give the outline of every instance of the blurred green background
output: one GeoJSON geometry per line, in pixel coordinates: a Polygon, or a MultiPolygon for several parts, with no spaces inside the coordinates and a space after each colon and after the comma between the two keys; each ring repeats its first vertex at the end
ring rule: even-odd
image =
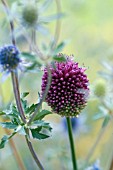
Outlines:
{"type": "MultiPolygon", "coordinates": [[[[113,51],[112,42],[113,44],[113,0],[107,0],[103,1],[101,0],[62,0],[61,2],[62,10],[65,15],[61,22],[61,32],[59,42],[66,40],[68,42],[63,51],[62,52],[69,55],[73,53],[76,61],[88,68],[87,72],[90,82],[91,90],[92,90],[93,84],[100,76],[98,76],[98,71],[102,70],[106,70],[106,68],[101,66],[101,61],[108,60],[112,61],[113,51]]],[[[46,170],[71,170],[72,168],[70,157],[69,142],[65,131],[62,122],[62,118],[55,114],[47,117],[48,122],[51,122],[53,127],[52,137],[43,141],[33,141],[34,146],[40,158],[44,165],[46,170]]],[[[98,110],[99,101],[96,98],[90,99],[87,107],[80,116],[81,123],[74,133],[75,144],[76,148],[77,157],[81,164],[82,160],[86,160],[85,159],[90,149],[95,141],[101,127],[102,120],[94,121],[92,117],[98,110]],[[86,131],[83,130],[86,128],[86,131]]],[[[111,136],[112,132],[112,126],[110,125],[105,132],[98,145],[92,157],[91,158],[90,163],[95,161],[95,160],[99,159],[103,170],[107,170],[111,155],[112,149],[110,144],[112,140],[111,136]]],[[[42,72],[34,73],[26,74],[22,80],[20,84],[20,88],[22,92],[26,91],[30,91],[29,102],[36,102],[37,98],[37,92],[40,91],[41,80],[42,72]]],[[[29,151],[26,144],[24,137],[20,136],[14,137],[14,141],[19,152],[25,164],[27,170],[33,170],[37,169],[35,164],[29,151]]],[[[4,150],[0,150],[0,170],[18,170],[18,167],[14,158],[11,149],[8,143],[4,150]]],[[[7,44],[10,42],[10,36],[9,31],[7,27],[2,27],[3,19],[5,16],[2,9],[2,4],[0,4],[0,22],[1,26],[0,33],[0,45],[7,44]]],[[[10,99],[12,94],[12,90],[11,81],[9,77],[4,83],[0,83],[1,88],[0,90],[0,94],[4,96],[4,102],[7,103],[10,99]]],[[[51,13],[55,11],[56,7],[54,1],[46,13],[51,13]]],[[[26,49],[26,44],[22,43],[17,43],[21,50],[26,49]]],[[[55,22],[50,24],[50,29],[52,33],[54,32],[55,22]]],[[[0,127],[0,137],[2,137],[4,133],[3,129],[0,127]]],[[[46,37],[42,36],[39,33],[39,37],[46,42],[46,37]]],[[[9,0],[8,3],[12,3],[14,1],[9,0]]],[[[43,107],[47,107],[45,103],[43,107]]]]}

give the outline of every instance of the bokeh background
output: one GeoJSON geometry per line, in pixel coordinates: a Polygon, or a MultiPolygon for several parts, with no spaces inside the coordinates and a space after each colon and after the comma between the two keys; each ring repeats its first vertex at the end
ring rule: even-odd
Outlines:
{"type": "MultiPolygon", "coordinates": [[[[103,1],[101,0],[61,0],[62,12],[65,14],[61,21],[61,31],[60,35],[59,42],[66,41],[66,45],[62,51],[64,53],[69,55],[73,53],[76,61],[88,68],[87,72],[90,82],[91,92],[88,104],[85,110],[81,113],[80,117],[76,121],[76,126],[74,130],[74,138],[77,156],[79,165],[82,165],[95,141],[97,137],[102,125],[103,119],[97,120],[96,121],[93,119],[94,115],[98,112],[99,99],[93,96],[93,86],[95,82],[103,78],[98,74],[99,70],[104,71],[108,68],[102,66],[102,61],[108,61],[112,64],[113,50],[113,0],[107,0],[103,1]]],[[[59,116],[55,114],[46,117],[47,121],[50,122],[53,128],[52,135],[50,138],[42,141],[32,141],[36,151],[44,165],[46,170],[72,170],[70,155],[69,143],[65,125],[65,120],[59,116]]],[[[95,150],[88,164],[93,164],[96,160],[100,160],[100,165],[103,170],[108,170],[109,165],[111,157],[113,151],[112,146],[112,125],[110,124],[107,128],[95,149],[95,150]]],[[[26,91],[30,91],[30,94],[28,98],[29,102],[37,102],[37,94],[40,89],[42,72],[40,71],[37,73],[31,73],[25,74],[20,83],[20,88],[22,92],[26,91]]],[[[25,140],[23,136],[15,136],[14,139],[15,144],[22,159],[23,160],[27,170],[33,170],[37,169],[33,159],[27,147],[25,140]]],[[[0,150],[0,170],[19,170],[9,144],[2,150],[0,150]]],[[[0,4],[0,47],[4,44],[10,44],[10,38],[9,27],[6,23],[4,26],[4,18],[7,19],[5,14],[1,2],[0,4]]],[[[5,81],[0,83],[0,88],[1,102],[2,100],[2,95],[5,104],[4,108],[10,100],[12,96],[12,89],[10,77],[5,81]]],[[[25,51],[27,50],[27,45],[25,40],[18,36],[17,41],[20,50],[25,51]]],[[[47,14],[55,13],[56,9],[56,5],[54,1],[53,1],[47,11],[45,11],[45,15],[47,14]]],[[[37,32],[38,41],[39,43],[48,41],[48,36],[43,36],[37,32]]],[[[55,21],[50,23],[48,27],[53,35],[55,26],[55,21]]],[[[4,133],[4,129],[0,128],[0,137],[2,137],[4,133]]],[[[8,0],[8,4],[11,5],[14,1],[8,0]]],[[[44,109],[45,108],[49,107],[45,104],[43,104],[44,109]]],[[[109,83],[106,87],[109,88],[109,83]]]]}

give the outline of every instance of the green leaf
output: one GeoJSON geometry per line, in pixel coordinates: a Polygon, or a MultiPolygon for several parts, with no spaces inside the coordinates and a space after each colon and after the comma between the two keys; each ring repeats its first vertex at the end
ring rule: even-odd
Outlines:
{"type": "Polygon", "coordinates": [[[10,129],[14,129],[19,125],[14,124],[11,122],[0,122],[0,126],[2,126],[4,128],[10,129]]]}
{"type": "Polygon", "coordinates": [[[17,116],[19,115],[19,113],[16,106],[12,104],[11,103],[10,109],[11,113],[17,116]]]}
{"type": "Polygon", "coordinates": [[[39,7],[39,13],[42,13],[46,11],[47,9],[51,4],[53,0],[45,0],[41,7],[39,7]]]}
{"type": "Polygon", "coordinates": [[[39,60],[39,58],[35,55],[27,52],[23,52],[21,53],[22,57],[25,57],[23,58],[27,59],[33,62],[30,66],[27,66],[27,69],[31,69],[30,70],[35,67],[37,67],[35,66],[41,67],[42,65],[39,60]]]}
{"type": "Polygon", "coordinates": [[[52,15],[45,17],[40,17],[39,19],[39,23],[44,23],[45,24],[51,22],[55,20],[62,19],[60,18],[64,17],[64,14],[63,13],[59,13],[57,14],[52,15]]]}
{"type": "Polygon", "coordinates": [[[30,127],[31,129],[35,129],[37,126],[38,128],[41,127],[50,131],[52,130],[52,129],[49,123],[46,122],[42,120],[37,120],[33,122],[32,123],[30,127]]]}
{"type": "Polygon", "coordinates": [[[21,99],[22,105],[24,109],[25,111],[27,107],[27,100],[25,100],[21,99]]]}
{"type": "Polygon", "coordinates": [[[48,138],[49,136],[49,135],[41,133],[39,133],[39,128],[35,128],[37,129],[31,129],[31,131],[33,138],[39,139],[39,140],[48,138]]]}
{"type": "Polygon", "coordinates": [[[96,120],[104,118],[106,116],[104,114],[100,112],[101,113],[98,113],[92,117],[94,118],[92,119],[96,120]]]}
{"type": "Polygon", "coordinates": [[[0,116],[5,115],[7,114],[3,111],[0,111],[0,116]]]}
{"type": "Polygon", "coordinates": [[[66,57],[65,59],[64,55],[60,56],[53,56],[53,59],[58,62],[65,62],[66,61],[66,57]]]}
{"type": "MultiPolygon", "coordinates": [[[[56,54],[62,51],[66,44],[65,42],[61,42],[56,48],[53,53],[56,54]]],[[[61,56],[64,57],[64,55],[61,56]]]]}
{"type": "Polygon", "coordinates": [[[52,114],[52,112],[47,110],[42,110],[41,112],[37,113],[37,115],[34,120],[41,120],[47,115],[52,114]]]}
{"type": "Polygon", "coordinates": [[[27,59],[30,59],[32,61],[36,61],[36,56],[27,52],[22,52],[21,55],[27,59]]]}
{"type": "Polygon", "coordinates": [[[0,149],[4,148],[6,143],[8,142],[8,136],[4,135],[6,136],[2,136],[4,137],[1,139],[0,145],[0,149]]]}
{"type": "Polygon", "coordinates": [[[22,92],[21,98],[24,98],[29,95],[29,92],[24,92],[23,94],[22,92]]]}
{"type": "Polygon", "coordinates": [[[0,145],[0,149],[4,148],[6,143],[10,140],[9,139],[13,137],[16,133],[17,132],[13,132],[10,136],[4,135],[2,139],[1,140],[0,145]]]}
{"type": "Polygon", "coordinates": [[[102,128],[106,127],[108,124],[110,120],[110,116],[108,115],[107,115],[104,120],[102,124],[102,128]]]}
{"type": "Polygon", "coordinates": [[[38,104],[32,104],[31,106],[27,108],[25,112],[26,112],[27,115],[28,113],[31,114],[34,112],[37,107],[38,104]]]}

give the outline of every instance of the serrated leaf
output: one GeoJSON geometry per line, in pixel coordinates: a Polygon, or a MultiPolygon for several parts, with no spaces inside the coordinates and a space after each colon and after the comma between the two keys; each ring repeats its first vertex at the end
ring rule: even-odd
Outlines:
{"type": "MultiPolygon", "coordinates": [[[[54,54],[56,54],[62,51],[66,44],[65,42],[61,42],[56,48],[54,51],[54,54]]],[[[63,55],[62,54],[62,56],[63,56],[63,55]]]]}
{"type": "Polygon", "coordinates": [[[47,110],[42,110],[42,111],[38,113],[34,120],[41,120],[46,116],[50,114],[52,114],[52,112],[47,110]]]}
{"type": "Polygon", "coordinates": [[[12,113],[17,116],[19,115],[19,113],[16,106],[15,105],[11,105],[10,109],[11,113],[10,114],[12,113]]]}
{"type": "Polygon", "coordinates": [[[22,52],[21,55],[27,59],[30,59],[32,61],[36,61],[36,56],[27,52],[22,52]]]}
{"type": "Polygon", "coordinates": [[[49,136],[49,135],[41,133],[39,133],[39,129],[37,128],[35,129],[31,129],[31,131],[33,138],[39,139],[39,140],[48,138],[49,136]]]}
{"type": "Polygon", "coordinates": [[[110,116],[108,115],[107,115],[104,120],[102,124],[102,128],[106,127],[108,124],[110,120],[110,116]]]}
{"type": "Polygon", "coordinates": [[[105,117],[106,116],[102,113],[100,112],[95,115],[93,117],[94,120],[97,120],[105,117]]]}
{"type": "Polygon", "coordinates": [[[30,127],[31,129],[35,129],[37,126],[37,128],[41,127],[47,130],[51,131],[52,129],[49,123],[46,122],[42,120],[37,120],[33,122],[32,123],[30,127]]]}
{"type": "Polygon", "coordinates": [[[26,92],[22,93],[21,99],[22,98],[24,98],[29,95],[29,92],[26,92]]]}
{"type": "Polygon", "coordinates": [[[46,9],[47,11],[47,9],[51,4],[53,0],[45,0],[45,1],[39,9],[39,13],[41,13],[45,11],[46,9]]]}
{"type": "Polygon", "coordinates": [[[0,116],[5,115],[7,114],[3,111],[0,111],[0,116]]]}
{"type": "Polygon", "coordinates": [[[38,104],[32,104],[31,106],[27,108],[25,112],[26,112],[27,115],[28,113],[31,114],[34,112],[37,107],[38,104]]]}
{"type": "Polygon", "coordinates": [[[3,126],[1,127],[9,129],[13,129],[17,128],[18,125],[14,124],[11,122],[0,122],[0,126],[3,126]]]}
{"type": "Polygon", "coordinates": [[[50,16],[44,17],[40,17],[39,20],[40,23],[46,23],[44,24],[51,22],[55,20],[62,19],[60,18],[64,17],[64,14],[62,13],[57,13],[59,14],[55,14],[50,16]]]}
{"type": "Polygon", "coordinates": [[[45,36],[50,34],[49,30],[45,27],[41,25],[38,25],[36,28],[37,32],[38,30],[42,35],[46,35],[45,36]]]}
{"type": "Polygon", "coordinates": [[[10,140],[9,139],[13,137],[16,133],[17,132],[13,132],[10,136],[4,135],[2,139],[1,140],[0,145],[0,149],[4,148],[6,143],[10,140]]]}
{"type": "Polygon", "coordinates": [[[25,100],[21,99],[22,105],[24,109],[25,111],[27,107],[27,100],[25,100]]]}
{"type": "Polygon", "coordinates": [[[4,135],[6,136],[3,136],[2,140],[1,138],[0,149],[1,149],[5,147],[5,145],[8,141],[8,136],[4,135]]]}
{"type": "Polygon", "coordinates": [[[66,60],[66,59],[63,55],[61,56],[53,56],[53,59],[58,62],[65,62],[66,60]]]}

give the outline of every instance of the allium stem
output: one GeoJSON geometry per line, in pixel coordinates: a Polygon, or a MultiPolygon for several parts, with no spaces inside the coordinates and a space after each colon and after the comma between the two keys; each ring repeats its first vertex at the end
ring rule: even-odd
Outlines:
{"type": "Polygon", "coordinates": [[[71,152],[72,160],[73,166],[73,170],[77,170],[77,165],[75,151],[74,142],[73,137],[72,128],[71,121],[69,117],[67,117],[66,120],[67,120],[68,132],[70,144],[71,152]]]}

